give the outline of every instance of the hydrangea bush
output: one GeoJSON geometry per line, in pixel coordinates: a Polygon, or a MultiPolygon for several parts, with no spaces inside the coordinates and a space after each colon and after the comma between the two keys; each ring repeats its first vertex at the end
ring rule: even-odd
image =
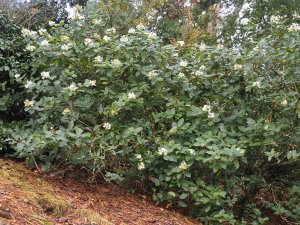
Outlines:
{"type": "MultiPolygon", "coordinates": [[[[8,140],[20,156],[33,163],[37,160],[44,162],[43,169],[48,169],[51,162],[59,161],[71,166],[78,166],[86,168],[95,174],[100,173],[108,179],[122,179],[132,177],[151,183],[154,198],[157,202],[188,208],[193,215],[210,224],[246,222],[242,219],[246,212],[236,215],[233,210],[241,205],[253,202],[265,204],[254,200],[265,193],[272,193],[273,187],[279,192],[284,193],[286,187],[296,185],[296,178],[299,174],[299,118],[300,114],[299,87],[299,30],[277,25],[274,29],[274,35],[255,42],[249,36],[244,45],[229,49],[221,45],[211,46],[200,43],[187,49],[183,41],[170,45],[164,44],[158,35],[141,24],[126,31],[120,27],[110,27],[107,17],[96,10],[87,9],[84,13],[78,6],[71,16],[69,24],[51,24],[51,30],[41,29],[35,32],[23,28],[22,33],[28,44],[26,49],[34,59],[31,79],[21,76],[16,80],[26,88],[28,97],[24,102],[25,111],[31,116],[25,126],[16,127],[8,140]]],[[[251,33],[251,23],[244,27],[251,33]]],[[[274,202],[265,195],[264,201],[274,202]]]]}

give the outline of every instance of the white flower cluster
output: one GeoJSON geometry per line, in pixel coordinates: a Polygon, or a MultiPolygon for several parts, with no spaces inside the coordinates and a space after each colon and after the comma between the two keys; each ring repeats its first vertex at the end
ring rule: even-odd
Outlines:
{"type": "Polygon", "coordinates": [[[138,165],[138,170],[144,170],[145,169],[145,165],[144,162],[139,162],[138,165]]]}
{"type": "Polygon", "coordinates": [[[115,59],[111,61],[112,66],[117,67],[121,67],[123,65],[121,61],[117,59],[115,59]]]}
{"type": "Polygon", "coordinates": [[[208,112],[208,118],[213,119],[211,118],[215,118],[215,112],[214,114],[211,110],[211,106],[209,105],[204,105],[202,108],[203,111],[208,112]]]}
{"type": "Polygon", "coordinates": [[[179,46],[180,44],[181,47],[184,46],[185,42],[183,41],[179,41],[177,42],[179,46]]]}
{"type": "Polygon", "coordinates": [[[115,34],[116,32],[116,30],[113,26],[112,28],[106,29],[105,33],[108,34],[115,34]]]}
{"type": "Polygon", "coordinates": [[[40,28],[38,32],[41,36],[42,35],[48,34],[47,30],[43,28],[40,28]]]}
{"type": "Polygon", "coordinates": [[[240,70],[244,67],[240,64],[235,64],[234,66],[234,70],[240,70]]]}
{"type": "Polygon", "coordinates": [[[295,23],[293,23],[288,29],[289,32],[295,32],[300,31],[300,25],[295,23]]]}
{"type": "Polygon", "coordinates": [[[97,56],[94,58],[94,62],[99,63],[103,62],[103,57],[101,56],[97,56]]]}
{"type": "Polygon", "coordinates": [[[129,94],[128,92],[128,98],[129,100],[133,100],[136,99],[136,96],[134,92],[130,92],[129,94]]]}
{"type": "Polygon", "coordinates": [[[67,89],[72,92],[75,92],[78,88],[76,84],[74,83],[72,83],[67,89]]]}
{"type": "Polygon", "coordinates": [[[153,70],[148,73],[148,77],[151,78],[158,76],[158,72],[155,70],[153,70]]]}
{"type": "Polygon", "coordinates": [[[224,45],[222,44],[218,44],[217,46],[217,50],[218,48],[219,50],[224,48],[224,45]]]}
{"type": "Polygon", "coordinates": [[[71,20],[81,20],[85,19],[85,16],[80,14],[80,12],[82,9],[82,7],[78,5],[76,5],[76,6],[72,8],[67,10],[69,14],[68,17],[71,20]]]}
{"type": "Polygon", "coordinates": [[[158,38],[157,34],[154,32],[149,32],[148,35],[148,39],[150,40],[154,40],[158,38]]]}
{"type": "Polygon", "coordinates": [[[255,87],[260,88],[261,86],[261,82],[260,81],[257,81],[253,82],[252,86],[255,87]]]}
{"type": "Polygon", "coordinates": [[[283,106],[287,106],[288,104],[287,100],[285,99],[281,101],[281,105],[283,106]]]}
{"type": "Polygon", "coordinates": [[[159,148],[158,150],[158,154],[164,156],[162,155],[167,155],[168,154],[168,150],[165,148],[159,148]]]}
{"type": "Polygon", "coordinates": [[[248,18],[244,18],[240,20],[240,24],[243,25],[248,25],[250,21],[248,18]]]}
{"type": "Polygon", "coordinates": [[[178,74],[179,79],[180,78],[181,78],[185,77],[185,74],[181,72],[178,74]]]}
{"type": "Polygon", "coordinates": [[[122,35],[120,39],[120,42],[127,43],[129,42],[129,40],[127,36],[126,35],[122,35]]]}
{"type": "Polygon", "coordinates": [[[96,80],[92,80],[86,79],[84,85],[84,86],[88,87],[92,86],[96,86],[96,80]]]}
{"type": "Polygon", "coordinates": [[[145,169],[145,165],[143,161],[143,159],[141,155],[142,154],[136,154],[136,156],[135,156],[138,161],[139,161],[138,164],[138,170],[142,170],[145,169]]]}
{"type": "Polygon", "coordinates": [[[103,38],[104,41],[108,42],[111,38],[110,37],[105,35],[103,38]]]}
{"type": "Polygon", "coordinates": [[[106,121],[103,125],[104,129],[108,130],[111,129],[111,124],[107,122],[106,121]]]}
{"type": "Polygon", "coordinates": [[[270,18],[270,21],[273,23],[278,24],[280,21],[281,17],[280,16],[276,16],[272,15],[270,18]]]}
{"type": "Polygon", "coordinates": [[[246,151],[244,149],[240,149],[239,146],[236,150],[238,151],[241,156],[243,156],[244,155],[246,151]]]}
{"type": "Polygon", "coordinates": [[[36,47],[32,45],[27,45],[26,48],[26,50],[31,51],[31,52],[35,50],[36,47]]]}
{"type": "Polygon", "coordinates": [[[34,100],[30,100],[26,99],[24,102],[24,106],[27,107],[32,107],[34,103],[34,100]]]}
{"type": "Polygon", "coordinates": [[[200,46],[199,47],[200,52],[201,51],[205,51],[206,49],[206,45],[203,43],[202,42],[200,46]]]}
{"type": "Polygon", "coordinates": [[[183,160],[179,166],[179,169],[182,171],[188,169],[189,165],[188,167],[188,164],[184,161],[183,160]]]}
{"type": "Polygon", "coordinates": [[[24,27],[21,31],[23,37],[29,36],[30,37],[34,37],[38,34],[37,33],[36,31],[32,31],[25,28],[24,27]]]}
{"type": "Polygon", "coordinates": [[[70,108],[65,108],[62,113],[64,116],[65,114],[65,116],[70,114],[71,112],[70,108]]]}
{"type": "Polygon", "coordinates": [[[89,38],[85,38],[84,41],[85,46],[92,46],[93,44],[93,40],[89,38]]]}
{"type": "Polygon", "coordinates": [[[130,28],[128,31],[128,34],[135,34],[136,32],[134,28],[130,28]]]}
{"type": "Polygon", "coordinates": [[[181,60],[183,61],[180,61],[179,65],[182,67],[187,67],[188,63],[186,60],[181,60]]]}
{"type": "Polygon", "coordinates": [[[25,88],[30,89],[28,88],[33,88],[35,85],[35,83],[31,81],[27,81],[25,85],[25,88]]]}
{"type": "Polygon", "coordinates": [[[62,35],[60,38],[61,41],[64,42],[69,42],[70,40],[71,39],[67,36],[66,35],[62,35]]]}
{"type": "Polygon", "coordinates": [[[93,19],[92,23],[95,25],[100,25],[102,21],[101,19],[93,19]]]}
{"type": "Polygon", "coordinates": [[[195,155],[196,153],[194,149],[188,149],[188,150],[191,155],[195,155]]]}
{"type": "Polygon", "coordinates": [[[146,28],[143,24],[139,24],[135,27],[139,30],[145,30],[146,28]]]}
{"type": "Polygon", "coordinates": [[[43,46],[49,46],[49,44],[48,40],[43,40],[40,45],[43,46]]]}
{"type": "Polygon", "coordinates": [[[61,50],[65,51],[69,51],[67,50],[71,49],[72,46],[71,43],[67,43],[69,44],[64,44],[61,46],[61,50]]]}
{"type": "Polygon", "coordinates": [[[55,26],[56,23],[54,21],[50,21],[48,22],[49,26],[53,27],[51,26],[55,26]]]}
{"type": "Polygon", "coordinates": [[[50,72],[41,72],[41,75],[42,79],[46,79],[50,78],[50,72]]]}
{"type": "Polygon", "coordinates": [[[191,4],[190,0],[186,0],[186,1],[183,5],[183,7],[188,8],[192,6],[192,2],[191,4]]]}
{"type": "Polygon", "coordinates": [[[204,73],[206,69],[206,68],[203,64],[199,69],[195,71],[195,75],[198,76],[204,75],[204,73]]]}

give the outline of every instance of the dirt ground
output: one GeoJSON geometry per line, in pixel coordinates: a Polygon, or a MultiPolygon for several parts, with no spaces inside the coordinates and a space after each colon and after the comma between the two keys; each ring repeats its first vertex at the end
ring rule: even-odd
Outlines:
{"type": "Polygon", "coordinates": [[[103,225],[189,225],[194,225],[198,223],[178,213],[158,207],[144,196],[130,194],[111,185],[106,184],[93,187],[72,179],[42,174],[32,171],[26,167],[24,163],[17,162],[5,159],[0,159],[0,225],[84,225],[92,224],[103,225]]]}

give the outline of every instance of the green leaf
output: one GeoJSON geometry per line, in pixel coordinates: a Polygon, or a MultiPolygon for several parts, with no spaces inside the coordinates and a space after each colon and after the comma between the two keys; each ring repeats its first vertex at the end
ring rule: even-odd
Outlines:
{"type": "Polygon", "coordinates": [[[187,193],[183,193],[178,197],[181,199],[185,199],[189,196],[188,195],[187,193]]]}
{"type": "Polygon", "coordinates": [[[171,134],[173,134],[177,132],[178,128],[179,127],[172,127],[169,132],[171,134]]]}

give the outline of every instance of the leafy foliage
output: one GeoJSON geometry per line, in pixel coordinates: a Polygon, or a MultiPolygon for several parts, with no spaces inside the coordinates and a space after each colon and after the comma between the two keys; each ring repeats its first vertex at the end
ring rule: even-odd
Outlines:
{"type": "Polygon", "coordinates": [[[299,221],[299,211],[291,212],[293,204],[297,204],[298,197],[299,157],[299,130],[300,107],[299,101],[300,43],[299,28],[294,20],[288,23],[281,18],[273,19],[268,25],[271,29],[262,30],[258,39],[257,28],[250,20],[238,25],[244,33],[231,49],[223,45],[198,43],[188,48],[184,42],[178,41],[168,44],[148,26],[140,24],[135,27],[116,21],[112,22],[111,17],[91,3],[84,9],[76,7],[68,25],[63,22],[52,24],[49,30],[41,29],[36,32],[23,29],[22,34],[27,44],[26,49],[33,59],[29,76],[21,74],[14,82],[26,89],[24,105],[29,117],[25,124],[14,126],[7,141],[16,150],[16,154],[34,164],[37,160],[44,163],[43,170],[49,169],[52,162],[58,161],[74,167],[83,167],[95,174],[103,174],[109,180],[138,179],[151,184],[154,200],[168,205],[186,208],[196,217],[209,224],[247,224],[249,214],[253,219],[253,224],[262,224],[267,220],[258,208],[262,204],[285,215],[289,220],[299,221]],[[290,199],[281,210],[271,197],[265,196],[263,204],[254,200],[264,193],[272,193],[272,197],[287,190],[290,199]],[[246,210],[237,215],[234,209],[247,204],[246,210]],[[273,184],[277,184],[278,194],[272,191],[273,184]]]}
{"type": "Polygon", "coordinates": [[[0,149],[5,146],[4,140],[7,134],[6,132],[6,128],[11,125],[11,121],[16,120],[24,119],[25,115],[23,109],[23,103],[26,94],[23,88],[20,84],[16,82],[16,79],[22,75],[24,77],[29,76],[28,71],[30,67],[31,62],[31,58],[29,54],[24,50],[26,43],[22,38],[20,34],[21,28],[14,23],[14,21],[10,20],[7,15],[0,11],[0,127],[0,149]]]}

